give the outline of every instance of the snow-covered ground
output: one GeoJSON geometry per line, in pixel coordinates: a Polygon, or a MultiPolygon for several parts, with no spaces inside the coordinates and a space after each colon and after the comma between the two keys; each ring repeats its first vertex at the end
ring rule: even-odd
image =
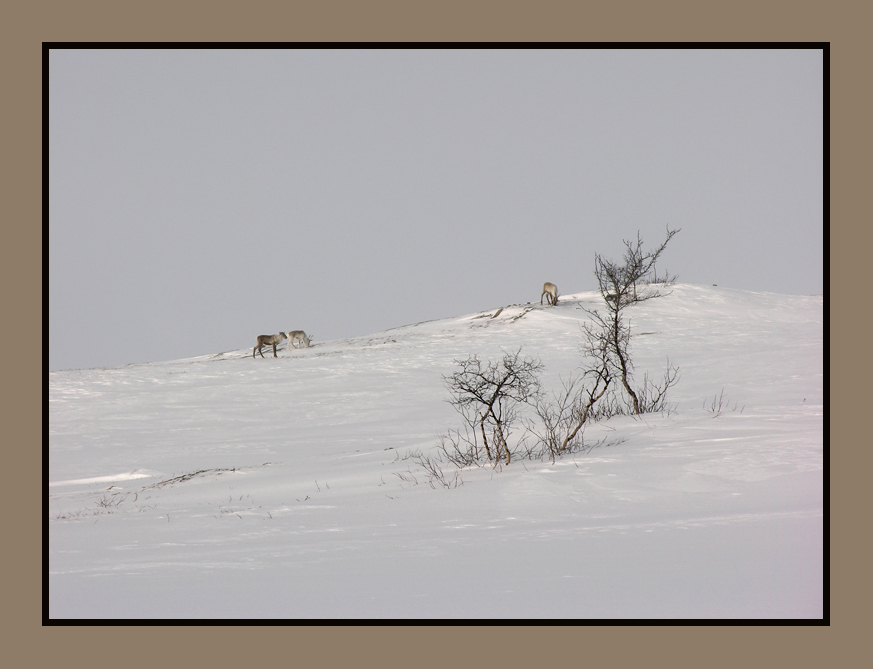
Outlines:
{"type": "Polygon", "coordinates": [[[595,292],[563,296],[558,306],[516,305],[461,317],[417,324],[351,340],[319,342],[317,324],[277,322],[277,329],[312,328],[313,347],[251,359],[253,340],[239,350],[171,362],[50,373],[47,490],[49,617],[57,618],[773,618],[822,618],[824,611],[824,368],[822,296],[792,296],[679,284],[670,295],[629,307],[636,375],[660,376],[669,361],[680,369],[680,382],[670,390],[671,412],[637,418],[619,417],[588,427],[585,442],[607,438],[607,445],[553,463],[518,459],[499,471],[487,466],[461,470],[457,488],[432,487],[410,452],[435,452],[438,433],[460,426],[441,378],[455,370],[453,361],[473,354],[496,359],[505,350],[538,356],[545,365],[544,385],[552,389],[579,364],[580,324],[600,300],[595,292]],[[722,398],[722,412],[712,410],[717,395],[722,398]]]}

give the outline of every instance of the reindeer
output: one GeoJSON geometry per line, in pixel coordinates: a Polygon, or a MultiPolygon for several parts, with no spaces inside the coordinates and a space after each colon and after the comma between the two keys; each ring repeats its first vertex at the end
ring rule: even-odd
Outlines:
{"type": "MultiPolygon", "coordinates": [[[[305,332],[301,330],[295,330],[288,333],[288,340],[289,338],[288,349],[290,350],[295,342],[302,342],[305,347],[310,347],[311,338],[307,336],[305,332]]],[[[295,346],[295,348],[299,348],[299,346],[295,346]]]]}
{"type": "Polygon", "coordinates": [[[545,296],[548,304],[551,305],[556,305],[558,301],[558,292],[557,287],[554,283],[547,282],[543,284],[543,291],[541,295],[541,305],[542,303],[543,296],[545,296]]]}
{"type": "Polygon", "coordinates": [[[253,358],[255,358],[255,351],[261,354],[262,358],[264,358],[262,350],[263,346],[272,345],[274,357],[277,357],[277,345],[283,340],[287,338],[287,336],[284,332],[280,332],[278,335],[261,335],[257,337],[257,344],[253,349],[253,358]]]}

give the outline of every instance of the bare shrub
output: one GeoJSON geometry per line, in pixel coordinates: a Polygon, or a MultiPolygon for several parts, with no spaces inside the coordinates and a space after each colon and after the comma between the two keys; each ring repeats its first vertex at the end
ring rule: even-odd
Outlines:
{"type": "Polygon", "coordinates": [[[520,349],[514,353],[505,353],[501,360],[483,362],[475,355],[455,362],[461,369],[448,376],[443,376],[444,382],[452,397],[449,401],[464,418],[467,428],[462,436],[460,432],[444,436],[453,450],[456,444],[460,458],[466,457],[478,462],[480,457],[479,438],[489,461],[497,463],[503,460],[509,465],[512,455],[509,438],[518,415],[518,406],[532,400],[540,391],[539,375],[543,367],[538,359],[528,357],[520,358],[520,349]]]}
{"type": "MultiPolygon", "coordinates": [[[[713,414],[713,418],[716,418],[722,414],[725,410],[729,410],[733,412],[737,412],[738,403],[735,401],[731,409],[729,399],[725,397],[724,389],[722,389],[721,393],[717,395],[710,401],[704,400],[703,408],[713,414]]],[[[744,405],[740,409],[740,414],[744,409],[744,405]]]]}
{"type": "Polygon", "coordinates": [[[452,476],[447,478],[442,467],[443,463],[441,459],[437,456],[429,456],[421,455],[416,458],[416,461],[425,472],[428,477],[428,483],[433,489],[438,485],[447,489],[453,489],[463,485],[463,481],[460,477],[459,472],[455,470],[452,476]]]}
{"type": "Polygon", "coordinates": [[[611,381],[605,368],[593,368],[587,370],[580,376],[574,376],[567,380],[562,380],[562,390],[547,397],[539,395],[533,407],[540,422],[528,422],[528,429],[535,436],[539,449],[539,456],[554,461],[565,454],[576,451],[581,447],[583,427],[597,415],[595,407],[607,390],[611,381]],[[586,385],[587,376],[592,380],[586,385]]]}
{"type": "Polygon", "coordinates": [[[439,448],[449,462],[461,469],[479,463],[479,450],[476,440],[475,431],[468,426],[461,429],[450,430],[445,434],[439,434],[439,448]]]}
{"type": "Polygon", "coordinates": [[[671,365],[668,358],[667,367],[659,385],[652,382],[647,373],[644,375],[643,384],[638,393],[638,397],[642,413],[660,413],[665,412],[669,413],[672,409],[667,400],[667,390],[677,383],[679,379],[678,368],[671,365]]]}

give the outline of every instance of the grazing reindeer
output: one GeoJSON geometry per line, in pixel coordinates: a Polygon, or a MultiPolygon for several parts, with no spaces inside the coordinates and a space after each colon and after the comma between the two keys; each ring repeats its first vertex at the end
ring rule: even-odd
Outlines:
{"type": "MultiPolygon", "coordinates": [[[[288,333],[289,342],[288,347],[289,351],[295,342],[302,342],[305,347],[310,347],[311,338],[307,336],[305,332],[301,330],[295,330],[288,333]]],[[[299,348],[299,346],[295,346],[295,348],[299,348]]]]}
{"type": "Polygon", "coordinates": [[[260,353],[263,359],[262,347],[269,345],[272,345],[274,357],[277,357],[277,345],[283,340],[287,338],[285,332],[281,332],[277,335],[261,335],[257,337],[257,344],[253,349],[253,358],[255,358],[255,352],[260,353]]]}
{"type": "Polygon", "coordinates": [[[556,285],[549,282],[543,283],[543,292],[541,295],[541,305],[542,303],[543,296],[545,296],[548,304],[551,305],[556,305],[558,301],[558,291],[556,285]]]}

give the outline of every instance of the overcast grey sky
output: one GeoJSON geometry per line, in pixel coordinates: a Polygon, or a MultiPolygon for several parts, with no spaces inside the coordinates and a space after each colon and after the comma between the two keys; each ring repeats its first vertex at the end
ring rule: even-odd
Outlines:
{"type": "Polygon", "coordinates": [[[681,228],[658,265],[688,283],[795,294],[823,293],[823,53],[817,50],[51,50],[49,62],[49,370],[88,368],[168,360],[254,346],[256,335],[301,328],[313,334],[314,343],[539,299],[543,281],[556,282],[562,294],[594,289],[594,253],[619,260],[625,240],[640,234],[650,247],[663,241],[666,227],[681,228]]]}

